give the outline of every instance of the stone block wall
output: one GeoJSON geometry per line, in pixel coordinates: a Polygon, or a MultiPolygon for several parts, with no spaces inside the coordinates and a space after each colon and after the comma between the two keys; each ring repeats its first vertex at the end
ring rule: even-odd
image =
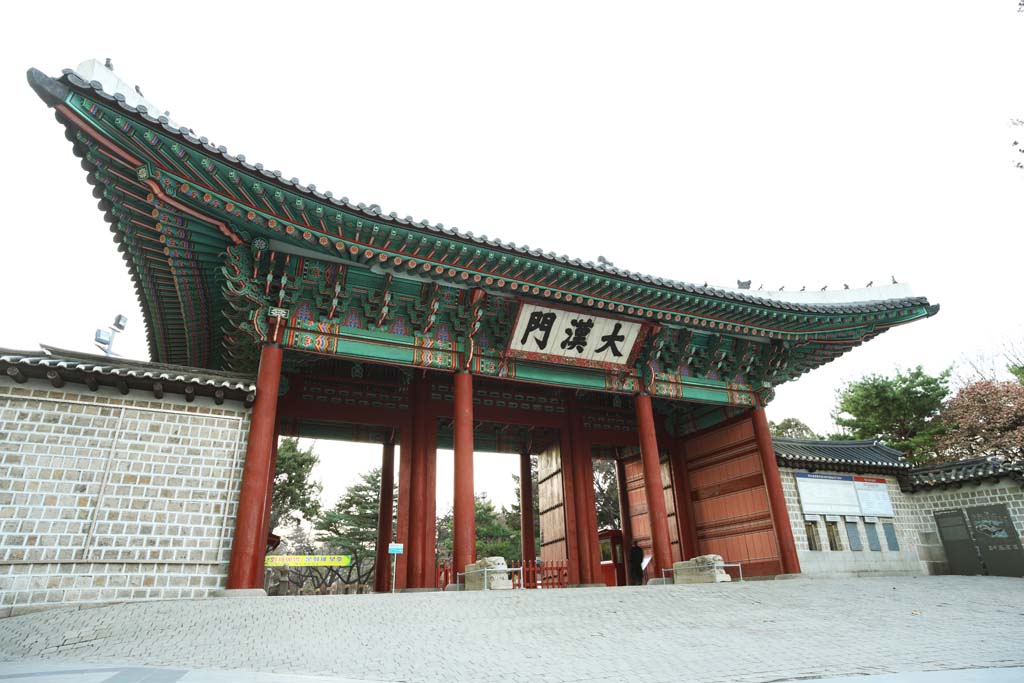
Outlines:
{"type": "Polygon", "coordinates": [[[201,397],[188,404],[181,395],[167,395],[161,400],[138,390],[125,395],[104,386],[95,392],[72,384],[58,389],[45,382],[30,380],[23,384],[0,384],[0,617],[59,603],[89,603],[124,600],[201,597],[225,585],[250,413],[238,403],[219,405],[201,397]]]}
{"type": "MultiPolygon", "coordinates": [[[[810,550],[796,482],[796,473],[804,470],[782,467],[780,471],[787,508],[801,566],[802,573],[810,575],[837,576],[922,574],[925,570],[918,552],[918,518],[914,509],[915,502],[911,496],[902,492],[895,477],[872,474],[873,477],[885,478],[894,513],[893,518],[880,519],[877,530],[881,541],[882,551],[869,551],[863,517],[857,519],[858,530],[864,549],[860,551],[851,551],[844,519],[839,525],[843,550],[830,551],[822,516],[817,525],[820,551],[810,550]],[[889,551],[881,526],[882,521],[893,522],[900,551],[889,551]]],[[[840,472],[835,474],[854,474],[840,472]]]]}
{"type": "Polygon", "coordinates": [[[916,530],[919,554],[929,574],[945,574],[948,570],[946,554],[939,536],[934,516],[936,512],[999,504],[1006,504],[1019,536],[1024,540],[1024,488],[1018,483],[1008,480],[997,482],[968,482],[945,489],[939,487],[910,494],[904,494],[910,504],[909,521],[916,530]]]}

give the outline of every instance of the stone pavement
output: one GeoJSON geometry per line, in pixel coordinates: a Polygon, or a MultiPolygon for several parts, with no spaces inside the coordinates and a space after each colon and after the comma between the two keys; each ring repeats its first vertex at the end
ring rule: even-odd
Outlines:
{"type": "Polygon", "coordinates": [[[248,671],[221,671],[194,669],[142,667],[129,665],[89,664],[32,659],[15,662],[0,662],[0,681],[5,683],[242,683],[367,683],[355,679],[287,674],[259,673],[248,671]]]}
{"type": "Polygon", "coordinates": [[[759,682],[905,672],[1024,666],[1024,580],[992,577],[903,577],[820,580],[795,580],[607,589],[227,599],[134,603],[87,609],[63,609],[0,620],[0,662],[43,657],[47,663],[79,662],[332,676],[371,681],[497,680],[502,681],[650,681],[759,682]]]}

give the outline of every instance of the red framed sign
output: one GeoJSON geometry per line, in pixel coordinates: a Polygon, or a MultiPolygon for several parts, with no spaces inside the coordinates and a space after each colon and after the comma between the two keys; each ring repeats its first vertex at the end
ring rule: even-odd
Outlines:
{"type": "Polygon", "coordinates": [[[586,312],[545,307],[521,302],[507,351],[508,357],[556,364],[588,367],[614,371],[632,366],[637,351],[646,331],[644,323],[592,315],[586,312]]]}

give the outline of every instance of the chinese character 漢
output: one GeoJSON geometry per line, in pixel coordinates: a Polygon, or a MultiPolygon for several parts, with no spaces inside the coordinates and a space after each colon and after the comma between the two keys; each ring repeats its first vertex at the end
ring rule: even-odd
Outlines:
{"type": "Polygon", "coordinates": [[[542,336],[532,338],[540,350],[545,350],[556,316],[553,312],[543,313],[539,311],[534,311],[530,315],[525,332],[523,333],[520,344],[525,344],[530,337],[530,333],[535,331],[540,332],[542,336]]]}
{"type": "Polygon", "coordinates": [[[615,357],[621,357],[622,354],[618,347],[618,343],[624,341],[625,336],[620,334],[621,327],[622,323],[616,321],[613,330],[610,334],[602,336],[601,341],[605,343],[600,347],[596,349],[596,353],[600,353],[606,350],[610,350],[615,357]]]}
{"type": "Polygon", "coordinates": [[[560,345],[562,349],[576,350],[578,353],[582,353],[587,344],[587,339],[594,325],[593,319],[574,319],[570,321],[571,327],[565,329],[566,338],[562,341],[560,345]]]}

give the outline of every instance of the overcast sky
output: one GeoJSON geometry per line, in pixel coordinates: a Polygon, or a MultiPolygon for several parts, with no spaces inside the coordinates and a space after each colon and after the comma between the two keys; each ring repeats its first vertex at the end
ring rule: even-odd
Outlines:
{"type": "MultiPolygon", "coordinates": [[[[30,65],[54,76],[88,58],[112,58],[116,71],[183,124],[248,159],[358,202],[590,261],[604,255],[618,267],[691,282],[734,287],[737,278],[772,289],[886,283],[892,275],[943,307],[937,317],[894,330],[778,391],[768,418],[799,417],[821,432],[830,430],[836,388],[862,376],[922,364],[930,373],[1024,336],[1018,300],[1024,172],[1013,168],[1014,118],[1024,118],[1024,20],[1014,0],[984,2],[718,3],[685,9],[680,3],[468,3],[257,3],[105,3],[85,13],[80,3],[18,3],[5,9],[2,51],[5,210],[2,247],[0,347],[32,348],[41,343],[90,351],[93,331],[121,311],[131,319],[117,349],[126,356],[146,358],[143,325],[127,271],[62,130],[24,81],[30,65]]],[[[329,504],[357,473],[380,461],[378,448],[319,443],[329,504]]],[[[478,456],[476,489],[508,505],[514,457],[478,456]]],[[[451,454],[439,456],[438,510],[451,503],[451,454]]]]}

